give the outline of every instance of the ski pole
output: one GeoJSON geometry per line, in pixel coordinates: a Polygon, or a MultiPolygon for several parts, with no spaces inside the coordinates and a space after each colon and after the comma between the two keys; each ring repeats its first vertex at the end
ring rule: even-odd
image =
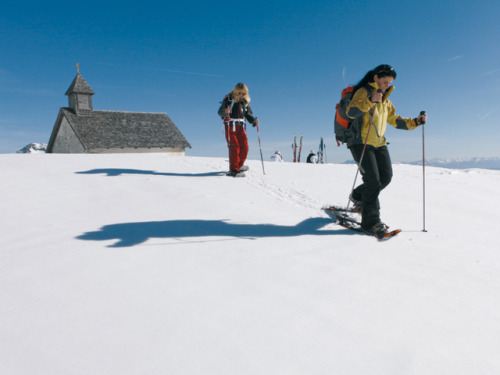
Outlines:
{"type": "MultiPolygon", "coordinates": [[[[359,173],[362,169],[361,164],[363,160],[365,153],[367,145],[368,138],[372,127],[373,125],[373,119],[376,107],[375,107],[370,115],[370,126],[369,126],[365,141],[363,145],[363,149],[360,158],[358,165],[358,166],[353,184],[350,195],[351,195],[354,190],[357,178],[359,173]]],[[[348,204],[347,202],[346,211],[349,207],[350,203],[350,199],[348,199],[348,204]]],[[[382,92],[382,90],[378,88],[378,92],[382,92]]]]}
{"type": "Polygon", "coordinates": [[[230,107],[226,107],[226,109],[229,108],[229,111],[227,112],[227,116],[225,120],[223,120],[224,128],[225,133],[227,133],[227,137],[228,151],[229,163],[231,160],[231,151],[230,149],[231,145],[230,136],[231,138],[230,129],[230,114],[232,110],[234,103],[234,102],[231,98],[231,102],[230,107]]]}
{"type": "MultiPolygon", "coordinates": [[[[426,209],[425,211],[426,205],[426,193],[425,172],[425,136],[424,127],[425,121],[422,120],[421,124],[422,130],[422,156],[423,178],[423,228],[422,232],[427,232],[426,227],[426,209]]],[[[422,111],[421,110],[420,115],[424,115],[426,111],[422,111]]]]}
{"type": "MultiPolygon", "coordinates": [[[[359,163],[357,163],[358,168],[356,172],[354,181],[352,186],[350,196],[353,193],[357,179],[359,173],[362,168],[361,166],[362,160],[363,160],[366,148],[368,139],[373,122],[373,120],[374,110],[370,117],[370,126],[367,133],[362,152],[360,158],[359,163]]],[[[348,199],[348,204],[347,202],[346,210],[348,210],[350,203],[350,199],[348,199]]]]}
{"type": "Polygon", "coordinates": [[[264,176],[265,174],[263,158],[261,143],[260,139],[259,128],[258,124],[256,125],[257,131],[258,141],[259,145],[261,160],[263,172],[264,176]]]}

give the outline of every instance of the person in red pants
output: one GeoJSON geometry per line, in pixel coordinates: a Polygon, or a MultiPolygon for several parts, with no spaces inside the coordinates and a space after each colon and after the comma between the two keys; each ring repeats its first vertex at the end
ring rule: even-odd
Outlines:
{"type": "Polygon", "coordinates": [[[244,171],[248,170],[248,167],[244,165],[248,152],[248,142],[246,132],[246,120],[248,120],[254,127],[258,125],[259,121],[253,114],[250,104],[250,98],[247,86],[243,83],[238,83],[230,93],[225,96],[218,111],[219,116],[224,120],[225,135],[229,150],[229,158],[230,170],[227,175],[233,177],[245,177],[244,171]]]}

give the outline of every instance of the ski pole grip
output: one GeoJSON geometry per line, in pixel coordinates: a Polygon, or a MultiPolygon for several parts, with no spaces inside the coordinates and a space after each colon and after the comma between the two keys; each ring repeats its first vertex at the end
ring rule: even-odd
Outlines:
{"type": "MultiPolygon", "coordinates": [[[[427,113],[425,111],[421,111],[420,114],[420,115],[424,115],[427,113]]],[[[425,123],[426,122],[422,120],[420,124],[420,125],[424,125],[425,123]]]]}
{"type": "MultiPolygon", "coordinates": [[[[379,88],[377,91],[377,93],[383,92],[383,90],[379,88]]],[[[373,103],[378,103],[380,102],[375,102],[372,100],[373,103]]],[[[371,98],[370,99],[371,101],[371,98]]]]}

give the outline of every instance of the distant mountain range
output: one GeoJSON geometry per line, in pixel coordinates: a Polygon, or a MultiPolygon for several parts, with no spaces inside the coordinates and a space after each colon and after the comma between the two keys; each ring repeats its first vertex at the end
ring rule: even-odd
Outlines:
{"type": "MultiPolygon", "coordinates": [[[[485,169],[500,170],[500,158],[498,157],[485,158],[481,157],[474,157],[476,158],[464,159],[459,158],[455,159],[436,159],[426,160],[426,166],[438,167],[454,169],[467,169],[478,168],[485,169]]],[[[422,160],[414,162],[404,162],[404,164],[422,165],[422,160]]]]}
{"type": "MultiPolygon", "coordinates": [[[[451,159],[443,159],[435,158],[437,159],[426,160],[425,166],[446,168],[453,169],[471,169],[476,168],[483,169],[500,170],[500,158],[498,157],[484,158],[486,157],[474,157],[476,158],[465,159],[461,158],[451,159]]],[[[418,161],[410,162],[402,162],[402,164],[418,165],[422,165],[422,160],[418,161]]],[[[352,159],[348,161],[344,162],[344,164],[356,164],[352,159]]]]}

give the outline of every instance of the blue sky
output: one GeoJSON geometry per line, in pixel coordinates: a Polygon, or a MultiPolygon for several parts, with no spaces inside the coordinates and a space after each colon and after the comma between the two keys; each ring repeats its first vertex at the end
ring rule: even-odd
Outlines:
{"type": "MultiPolygon", "coordinates": [[[[338,149],[333,139],[333,108],[344,86],[358,82],[367,71],[382,63],[393,64],[398,74],[391,99],[400,115],[414,118],[422,109],[427,111],[429,119],[425,129],[426,158],[458,158],[499,156],[500,116],[500,2],[487,0],[479,2],[463,1],[312,1],[184,2],[146,1],[131,3],[89,0],[80,2],[41,2],[21,1],[4,3],[0,18],[0,153],[11,153],[32,142],[47,143],[59,109],[67,105],[66,91],[76,74],[76,63],[80,62],[80,72],[95,92],[93,99],[94,109],[168,113],[192,145],[186,154],[194,156],[227,156],[227,151],[217,110],[221,99],[237,82],[245,82],[249,88],[254,113],[259,117],[262,146],[265,159],[279,149],[287,160],[291,160],[291,144],[294,134],[304,134],[303,153],[317,149],[321,135],[326,140],[328,162],[342,162],[351,158],[343,146],[338,149]]],[[[422,153],[422,134],[420,130],[409,132],[390,128],[387,133],[393,162],[420,160],[422,153]]],[[[249,127],[250,159],[260,159],[256,130],[249,127]]]]}

